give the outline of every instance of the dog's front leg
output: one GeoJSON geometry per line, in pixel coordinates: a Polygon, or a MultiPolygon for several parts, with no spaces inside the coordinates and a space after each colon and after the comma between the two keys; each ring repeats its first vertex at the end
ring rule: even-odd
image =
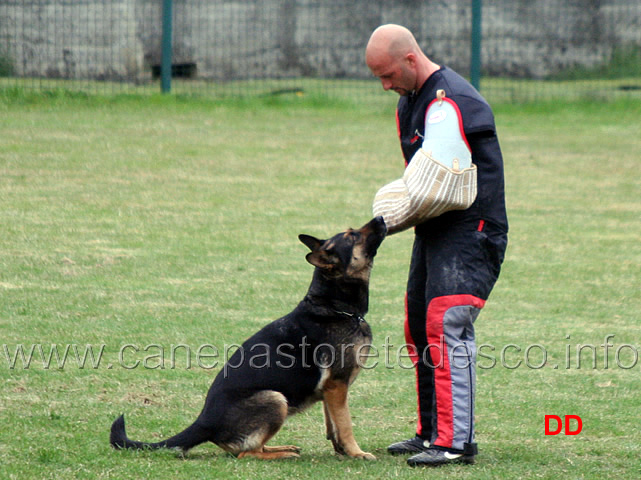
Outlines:
{"type": "Polygon", "coordinates": [[[340,455],[346,455],[345,451],[337,440],[336,431],[333,424],[327,405],[327,403],[323,400],[324,418],[325,416],[326,431],[327,433],[326,438],[332,442],[335,452],[340,455]]]}
{"type": "Polygon", "coordinates": [[[369,460],[376,460],[375,456],[369,453],[362,451],[356,442],[353,434],[351,416],[349,412],[347,401],[348,385],[339,381],[328,381],[325,386],[323,393],[323,400],[328,438],[332,441],[334,448],[337,453],[355,458],[361,458],[369,460]]]}

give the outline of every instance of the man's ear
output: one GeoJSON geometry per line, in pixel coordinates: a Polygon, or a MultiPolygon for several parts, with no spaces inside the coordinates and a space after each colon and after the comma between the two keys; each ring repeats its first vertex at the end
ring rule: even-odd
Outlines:
{"type": "Polygon", "coordinates": [[[416,56],[414,53],[410,52],[409,53],[408,52],[404,58],[404,59],[407,64],[413,67],[415,67],[417,63],[416,60],[416,56]]]}
{"type": "Polygon", "coordinates": [[[324,242],[312,236],[304,234],[300,234],[298,237],[301,242],[305,245],[313,252],[318,251],[324,242]]]}

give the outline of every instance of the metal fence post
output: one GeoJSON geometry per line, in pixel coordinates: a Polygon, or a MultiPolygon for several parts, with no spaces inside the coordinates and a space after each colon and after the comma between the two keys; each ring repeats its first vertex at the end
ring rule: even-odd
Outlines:
{"type": "Polygon", "coordinates": [[[171,89],[172,59],[172,30],[173,0],[163,0],[162,25],[161,66],[161,93],[169,93],[171,89]]]}
{"type": "Polygon", "coordinates": [[[472,0],[471,52],[470,61],[470,80],[472,85],[478,90],[480,90],[481,66],[481,51],[482,29],[482,0],[472,0]]]}

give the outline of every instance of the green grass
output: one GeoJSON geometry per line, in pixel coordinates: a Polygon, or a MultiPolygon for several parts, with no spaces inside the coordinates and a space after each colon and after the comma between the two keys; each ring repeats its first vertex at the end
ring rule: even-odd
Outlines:
{"type": "MultiPolygon", "coordinates": [[[[638,71],[638,63],[625,63],[625,59],[635,56],[635,50],[620,50],[605,69],[574,69],[561,76],[545,80],[531,79],[517,79],[483,76],[481,80],[481,91],[492,104],[558,101],[600,101],[627,100],[635,102],[641,100],[641,76],[638,71]]],[[[171,94],[181,97],[236,102],[238,98],[265,103],[277,103],[294,98],[307,103],[328,100],[351,103],[385,105],[390,108],[394,107],[396,99],[390,92],[384,92],[377,79],[365,80],[301,78],[263,79],[244,81],[214,82],[201,79],[172,79],[171,94]]],[[[0,79],[0,93],[10,91],[22,92],[18,97],[42,96],[77,95],[129,95],[156,96],[160,90],[160,81],[151,81],[138,84],[125,82],[100,82],[92,80],[80,80],[9,77],[0,79]]]]}
{"type": "MultiPolygon", "coordinates": [[[[441,478],[636,478],[641,470],[638,413],[640,359],[633,358],[640,345],[641,206],[638,168],[641,140],[638,134],[641,105],[638,101],[499,106],[496,115],[506,164],[507,196],[511,226],[510,243],[501,278],[477,324],[478,343],[485,346],[478,370],[477,437],[481,452],[476,466],[442,468],[437,472],[417,472],[384,452],[388,444],[413,434],[415,414],[413,373],[394,363],[385,369],[383,345],[388,338],[393,356],[402,343],[403,295],[412,237],[409,231],[387,238],[380,250],[373,273],[369,319],[381,356],[377,367],[363,372],[350,392],[355,435],[362,448],[380,457],[375,463],[338,459],[325,439],[319,405],[289,420],[273,442],[304,447],[300,460],[265,462],[233,459],[213,445],[201,445],[183,457],[171,452],[115,452],[107,445],[110,422],[124,411],[132,439],[159,440],[187,426],[201,410],[205,394],[218,369],[197,367],[196,349],[211,343],[224,355],[224,346],[240,342],[265,323],[288,312],[303,297],[312,275],[297,234],[329,235],[370,220],[372,196],[381,185],[401,176],[402,163],[390,104],[360,109],[337,101],[323,107],[317,100],[291,96],[253,101],[224,102],[160,96],[104,98],[63,94],[35,95],[7,92],[0,96],[0,344],[0,457],[3,478],[414,478],[418,475],[437,475],[441,478]],[[37,352],[29,369],[9,361],[18,346],[42,345],[46,357],[52,345],[105,348],[100,366],[79,368],[72,356],[63,368],[45,368],[37,352]],[[545,414],[580,414],[584,429],[578,436],[544,436],[545,414]],[[192,348],[191,369],[180,348],[172,365],[170,350],[181,343],[192,348]],[[605,368],[604,339],[613,334],[605,368]]],[[[203,358],[206,367],[217,359],[203,358]]]]}

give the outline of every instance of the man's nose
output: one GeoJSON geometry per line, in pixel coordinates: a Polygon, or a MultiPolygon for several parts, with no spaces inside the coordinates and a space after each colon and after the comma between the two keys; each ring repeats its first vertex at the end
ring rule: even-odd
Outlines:
{"type": "Polygon", "coordinates": [[[390,80],[386,79],[381,79],[382,86],[385,91],[389,90],[392,86],[392,82],[390,80]]]}

